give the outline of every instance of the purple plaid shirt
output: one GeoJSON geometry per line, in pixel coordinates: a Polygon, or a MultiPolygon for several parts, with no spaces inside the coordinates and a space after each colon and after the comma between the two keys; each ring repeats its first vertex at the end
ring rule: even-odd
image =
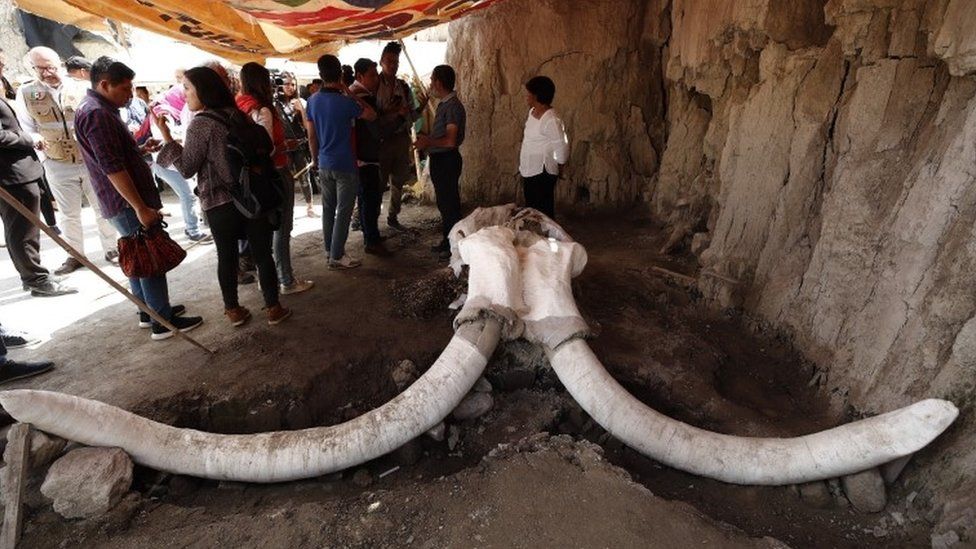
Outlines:
{"type": "Polygon", "coordinates": [[[121,119],[119,109],[93,90],[89,90],[86,97],[76,112],[74,122],[76,134],[83,158],[91,177],[91,183],[98,199],[103,217],[107,219],[117,216],[125,209],[131,207],[109,180],[108,175],[126,170],[147,207],[159,209],[162,205],[151,171],[132,136],[121,119]]]}

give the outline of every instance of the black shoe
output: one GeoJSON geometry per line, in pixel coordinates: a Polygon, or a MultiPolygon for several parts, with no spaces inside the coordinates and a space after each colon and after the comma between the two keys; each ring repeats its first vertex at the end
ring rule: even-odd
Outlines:
{"type": "Polygon", "coordinates": [[[41,374],[52,369],[54,365],[51,361],[35,362],[20,362],[5,358],[0,359],[0,384],[41,374]]]}
{"type": "Polygon", "coordinates": [[[6,349],[15,349],[24,347],[39,342],[40,338],[31,335],[23,332],[8,331],[0,328],[0,336],[6,349]]]}
{"type": "Polygon", "coordinates": [[[78,293],[78,289],[64,285],[59,282],[48,281],[38,285],[25,285],[25,291],[29,290],[32,296],[37,297],[53,297],[78,293]]]}
{"type": "Polygon", "coordinates": [[[119,259],[119,252],[115,250],[111,250],[106,252],[104,257],[106,261],[114,265],[118,265],[119,259]]]}
{"type": "MultiPolygon", "coordinates": [[[[173,317],[170,322],[181,332],[187,332],[192,330],[204,323],[202,317],[173,317]]],[[[151,340],[164,340],[174,336],[175,334],[163,325],[153,322],[151,340]]]]}
{"type": "MultiPolygon", "coordinates": [[[[140,311],[138,312],[139,318],[139,328],[151,328],[153,323],[150,314],[140,311]]],[[[171,316],[175,317],[182,316],[186,311],[185,305],[173,305],[171,308],[171,316]]]]}
{"type": "Polygon", "coordinates": [[[65,261],[58,269],[54,271],[54,275],[66,275],[71,273],[83,267],[83,263],[72,257],[68,257],[65,261]]]}

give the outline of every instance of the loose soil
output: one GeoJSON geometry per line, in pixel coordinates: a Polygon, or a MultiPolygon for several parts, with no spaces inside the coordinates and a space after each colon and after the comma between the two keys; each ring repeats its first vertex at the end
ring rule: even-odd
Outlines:
{"type": "MultiPolygon", "coordinates": [[[[36,498],[28,514],[23,544],[33,547],[82,546],[497,547],[580,546],[584,547],[775,546],[773,538],[794,547],[928,546],[928,526],[921,518],[896,528],[886,514],[860,516],[842,501],[824,510],[801,500],[793,487],[740,487],[702,479],[660,465],[622,446],[586,417],[563,390],[538,350],[523,342],[511,342],[498,349],[484,375],[494,384],[495,409],[478,420],[448,425],[454,440],[437,442],[426,437],[356,470],[301,482],[264,486],[202,481],[138,469],[134,492],[106,518],[68,523],[36,498]]],[[[211,356],[177,339],[154,343],[137,325],[131,304],[108,305],[55,333],[49,343],[15,356],[53,359],[59,366],[53,373],[8,386],[54,390],[101,400],[168,423],[229,434],[335,424],[389,401],[398,392],[389,372],[405,358],[425,370],[452,336],[450,303],[458,291],[428,247],[438,240],[436,210],[414,205],[401,218],[414,232],[388,232],[392,258],[365,257],[363,267],[343,273],[326,269],[320,232],[297,235],[292,247],[296,271],[317,283],[313,291],[281,298],[296,314],[280,326],[266,326],[256,285],[241,286],[241,301],[256,315],[248,325],[236,330],[223,319],[212,250],[169,276],[171,300],[206,318],[205,325],[190,334],[217,352],[211,356]]],[[[657,255],[665,237],[644,214],[590,216],[560,220],[589,251],[589,265],[574,284],[579,307],[596,332],[593,349],[613,375],[646,404],[685,422],[717,431],[745,435],[792,436],[845,422],[847,413],[819,389],[817,372],[783,342],[731,312],[711,312],[682,281],[651,268],[656,266],[695,277],[693,261],[657,255]]],[[[908,506],[897,487],[890,496],[889,511],[908,506]]],[[[361,256],[362,233],[352,233],[349,250],[361,256]]]]}

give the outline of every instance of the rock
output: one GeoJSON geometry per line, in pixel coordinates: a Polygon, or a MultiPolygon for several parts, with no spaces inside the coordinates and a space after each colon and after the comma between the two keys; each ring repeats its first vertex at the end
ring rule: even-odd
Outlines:
{"type": "Polygon", "coordinates": [[[352,482],[357,486],[364,488],[369,487],[373,482],[373,477],[367,469],[363,468],[356,471],[352,478],[352,482]]]}
{"type": "Polygon", "coordinates": [[[414,363],[409,360],[401,360],[390,373],[392,379],[397,388],[401,392],[411,385],[418,377],[418,372],[414,363]]]}
{"type": "Polygon", "coordinates": [[[941,534],[932,534],[930,540],[932,549],[947,549],[955,546],[961,543],[961,540],[959,536],[953,529],[949,531],[941,534]]]}
{"type": "Polygon", "coordinates": [[[65,518],[93,517],[105,513],[121,500],[128,491],[132,483],[133,465],[128,455],[119,448],[81,448],[72,451],[59,459],[51,466],[41,487],[41,493],[53,501],[54,510],[65,518]]]}
{"type": "Polygon", "coordinates": [[[31,435],[30,460],[30,465],[31,469],[40,468],[50,463],[58,457],[67,444],[67,441],[58,437],[34,430],[31,435]]]}
{"type": "Polygon", "coordinates": [[[426,432],[426,435],[436,441],[440,442],[445,441],[446,427],[443,421],[426,432]]]}
{"type": "Polygon", "coordinates": [[[696,256],[700,256],[703,251],[708,247],[711,241],[711,237],[710,233],[700,232],[702,233],[695,233],[692,238],[690,252],[696,256]]]}
{"type": "Polygon", "coordinates": [[[493,388],[490,382],[484,377],[480,377],[474,386],[472,390],[475,392],[481,392],[488,393],[492,392],[493,388]]]}
{"type": "Polygon", "coordinates": [[[891,485],[897,480],[914,454],[911,454],[882,465],[880,467],[882,475],[886,484],[891,485]]]}
{"type": "Polygon", "coordinates": [[[455,425],[451,425],[448,430],[448,435],[447,439],[448,447],[449,451],[454,451],[458,445],[460,441],[460,429],[455,425]]]}
{"type": "Polygon", "coordinates": [[[842,477],[841,482],[846,496],[856,510],[866,513],[876,513],[882,511],[886,504],[886,492],[884,480],[877,467],[855,474],[842,477]]]}
{"type": "Polygon", "coordinates": [[[490,411],[494,402],[490,393],[472,393],[465,397],[452,413],[453,417],[460,421],[475,419],[490,411]]]}
{"type": "Polygon", "coordinates": [[[834,499],[826,483],[821,480],[816,482],[805,483],[797,486],[801,499],[806,503],[818,508],[828,508],[833,506],[834,499]]]}

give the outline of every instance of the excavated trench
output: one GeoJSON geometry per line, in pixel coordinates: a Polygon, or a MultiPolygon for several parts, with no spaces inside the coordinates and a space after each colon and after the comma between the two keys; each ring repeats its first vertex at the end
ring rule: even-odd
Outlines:
{"type": "MultiPolygon", "coordinates": [[[[509,447],[542,432],[600,445],[607,462],[625,469],[631,478],[661,498],[690,504],[709,517],[736,527],[753,537],[771,536],[795,547],[851,547],[880,543],[903,546],[926,546],[934,517],[926,515],[927,493],[913,494],[899,482],[890,488],[886,512],[869,516],[853,510],[839,489],[816,502],[793,487],[741,487],[703,479],[661,465],[625,447],[596,425],[562,388],[539,348],[521,340],[500,344],[483,374],[492,387],[493,409],[476,419],[460,421],[448,417],[442,441],[423,435],[397,451],[355,468],[309,480],[270,485],[251,485],[188,478],[137,467],[132,494],[103,518],[71,523],[59,518],[43,500],[29,503],[26,537],[34,546],[110,544],[117,537],[154,535],[181,526],[189,537],[211,529],[213,516],[290,516],[308,505],[333,517],[321,539],[335,539],[338,531],[351,546],[370,546],[369,540],[384,539],[417,518],[411,513],[367,528],[351,502],[369,502],[392,493],[426,496],[453,479],[489,468],[485,462],[501,444],[509,447]],[[359,525],[375,536],[356,543],[359,525]],[[904,519],[897,525],[891,514],[898,513],[904,519]]],[[[660,275],[651,265],[682,273],[695,270],[690,259],[673,260],[655,254],[667,236],[640,214],[608,218],[568,219],[564,224],[591,252],[585,274],[574,282],[574,295],[595,336],[590,346],[615,378],[644,403],[679,420],[719,432],[756,436],[792,436],[816,431],[845,422],[853,411],[836,403],[821,385],[822,375],[794,351],[787,340],[734,312],[715,312],[676,277],[660,275]]],[[[388,352],[383,345],[357,357],[316,351],[317,374],[296,379],[295,370],[303,365],[285,359],[269,334],[259,330],[232,342],[219,363],[202,363],[209,369],[242,360],[279,377],[233,387],[210,385],[164,398],[144,398],[130,410],[168,424],[220,433],[238,434],[339,424],[386,403],[403,389],[403,350],[388,352]],[[277,359],[253,358],[259,348],[277,359]]],[[[426,322],[449,326],[452,314],[444,308],[460,288],[427,267],[394,283],[380,283],[398,301],[396,319],[415,314],[426,322]],[[416,294],[403,288],[441,288],[416,294]]],[[[434,345],[410,355],[420,375],[437,358],[434,345]]],[[[408,545],[394,536],[386,545],[408,545]]],[[[937,449],[917,458],[931,460],[937,449]]],[[[508,498],[522,499],[516,487],[508,498]]]]}
{"type": "MultiPolygon", "coordinates": [[[[328,485],[329,498],[344,500],[369,497],[377,490],[407,486],[422,494],[427,483],[476,468],[491,451],[543,432],[598,444],[609,462],[624,469],[635,480],[662,498],[689,503],[710,517],[734,526],[755,537],[770,536],[794,547],[858,547],[877,541],[878,517],[859,514],[850,508],[839,489],[830,503],[803,501],[795,487],[751,487],[735,486],[683,473],[644,457],[614,439],[574,403],[548,365],[540,349],[522,340],[501,344],[484,372],[495,405],[482,417],[461,421],[448,417],[443,438],[437,440],[425,434],[390,454],[351,469],[309,481],[257,486],[176,476],[136,466],[133,487],[144,502],[191,507],[202,505],[219,506],[226,496],[260,505],[268,491],[300,494],[310,482],[328,485]]],[[[349,420],[388,401],[398,392],[394,361],[379,356],[314,379],[305,389],[275,389],[238,399],[211,399],[205,394],[184,394],[146,404],[136,412],[181,427],[231,434],[242,434],[330,425],[349,420]]],[[[795,401],[797,394],[769,395],[765,382],[741,370],[732,358],[711,382],[727,398],[743,398],[743,406],[757,407],[762,414],[781,419],[774,410],[795,401]]],[[[656,389],[624,375],[623,385],[644,403],[705,428],[722,428],[723,422],[702,421],[701,416],[672,403],[656,389]]],[[[884,531],[885,542],[905,546],[925,546],[928,538],[925,528],[905,528],[894,532],[884,531]]],[[[122,520],[102,524],[101,533],[110,535],[130,527],[131,515],[122,520]]]]}

